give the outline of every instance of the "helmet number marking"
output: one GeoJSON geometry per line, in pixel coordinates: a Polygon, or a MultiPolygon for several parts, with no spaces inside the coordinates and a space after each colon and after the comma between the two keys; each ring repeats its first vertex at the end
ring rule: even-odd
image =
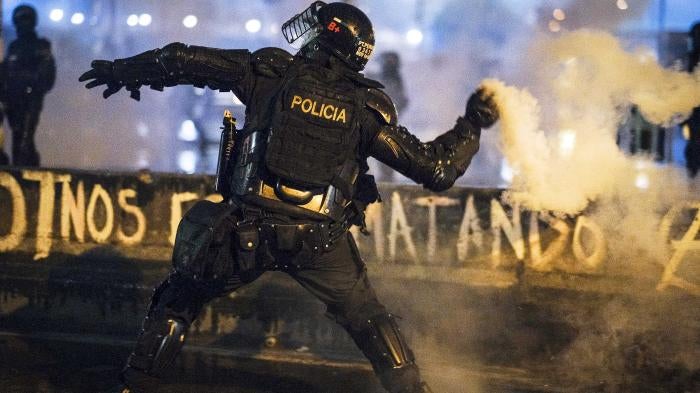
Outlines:
{"type": "Polygon", "coordinates": [[[331,21],[327,27],[328,29],[329,30],[333,32],[338,33],[340,32],[340,28],[337,22],[333,21],[332,22],[331,21]]]}
{"type": "Polygon", "coordinates": [[[368,43],[360,40],[357,46],[356,56],[363,58],[368,60],[370,57],[374,49],[374,45],[368,43]]]}

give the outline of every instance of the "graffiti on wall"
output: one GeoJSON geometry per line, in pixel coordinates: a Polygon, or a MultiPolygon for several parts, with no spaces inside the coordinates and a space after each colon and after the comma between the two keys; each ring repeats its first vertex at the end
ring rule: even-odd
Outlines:
{"type": "MultiPolygon", "coordinates": [[[[371,205],[367,211],[368,237],[357,235],[358,242],[370,259],[382,264],[392,263],[450,267],[471,266],[486,269],[501,269],[520,264],[531,270],[542,272],[557,270],[567,273],[595,273],[604,269],[608,247],[605,233],[595,221],[583,215],[573,218],[560,218],[549,214],[523,211],[517,206],[505,206],[500,200],[498,192],[462,189],[439,195],[431,194],[416,187],[393,187],[382,191],[389,196],[384,203],[371,205]]],[[[43,170],[0,171],[0,253],[23,249],[32,253],[34,260],[40,261],[49,257],[57,242],[64,244],[109,244],[125,248],[173,244],[178,224],[184,212],[194,201],[204,198],[218,202],[222,198],[211,191],[211,179],[203,177],[196,179],[171,175],[154,176],[168,181],[136,181],[137,175],[109,177],[103,175],[43,170]]],[[[700,296],[700,287],[679,276],[678,271],[700,248],[700,203],[689,203],[669,210],[662,223],[659,234],[671,244],[672,256],[665,266],[657,288],[661,291],[673,285],[700,296]],[[690,214],[696,218],[678,232],[678,218],[690,214]]]]}

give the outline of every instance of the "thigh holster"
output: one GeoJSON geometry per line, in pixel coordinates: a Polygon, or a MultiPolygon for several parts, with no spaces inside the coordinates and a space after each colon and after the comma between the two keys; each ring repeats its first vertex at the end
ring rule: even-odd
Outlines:
{"type": "Polygon", "coordinates": [[[234,272],[233,262],[231,250],[231,234],[235,225],[236,218],[233,214],[236,208],[226,203],[215,203],[208,201],[199,201],[185,214],[178,227],[173,255],[173,265],[176,272],[195,279],[208,281],[231,276],[234,272]]]}

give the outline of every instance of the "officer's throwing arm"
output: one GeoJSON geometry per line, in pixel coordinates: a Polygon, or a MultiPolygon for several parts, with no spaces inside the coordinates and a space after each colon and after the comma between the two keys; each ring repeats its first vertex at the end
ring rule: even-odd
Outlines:
{"type": "Polygon", "coordinates": [[[379,129],[369,148],[372,156],[432,191],[443,191],[451,187],[458,178],[463,175],[478,150],[481,129],[490,127],[498,118],[498,113],[491,97],[486,95],[483,90],[479,90],[470,97],[464,117],[459,117],[454,127],[431,142],[423,143],[404,127],[398,125],[396,119],[396,111],[389,97],[378,90],[372,90],[368,105],[376,115],[370,125],[376,127],[379,123],[379,129]]]}

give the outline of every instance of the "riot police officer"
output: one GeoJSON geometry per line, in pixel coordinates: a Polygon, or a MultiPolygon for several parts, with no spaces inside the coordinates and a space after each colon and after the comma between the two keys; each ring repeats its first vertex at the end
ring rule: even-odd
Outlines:
{"type": "Polygon", "coordinates": [[[421,378],[415,359],[393,315],[379,302],[368,280],[366,269],[348,229],[353,225],[363,226],[365,206],[379,198],[365,159],[372,156],[433,191],[446,190],[464,173],[478,148],[481,128],[492,126],[499,116],[492,100],[481,90],[470,97],[464,116],[458,118],[454,127],[430,143],[423,143],[397,123],[395,107],[380,84],[360,74],[375,48],[372,24],[364,13],[350,4],[316,2],[284,24],[282,30],[287,41],[300,48],[296,56],[276,47],[256,51],[216,49],[175,43],[131,57],[112,61],[93,61],[92,68],[79,79],[89,88],[106,84],[105,98],[125,87],[138,100],[141,85],[156,89],[183,84],[234,92],[246,106],[245,127],[236,133],[231,160],[221,162],[217,184],[226,201],[222,203],[199,202],[185,216],[179,225],[173,255],[173,270],[167,279],[156,289],[135,348],[121,376],[131,392],[149,392],[163,371],[170,366],[184,343],[187,330],[206,302],[243,286],[269,270],[283,270],[327,305],[328,312],[349,334],[372,364],[384,387],[391,392],[413,393],[430,391],[421,378]]]}
{"type": "Polygon", "coordinates": [[[53,87],[56,75],[55,62],[51,52],[51,45],[48,40],[38,37],[35,30],[37,23],[37,14],[33,7],[25,5],[19,5],[13,12],[12,20],[17,32],[17,39],[10,43],[5,61],[2,68],[2,78],[4,90],[3,100],[7,119],[12,130],[12,160],[14,165],[29,166],[39,166],[40,158],[35,145],[34,136],[39,120],[45,94],[53,87]]]}

